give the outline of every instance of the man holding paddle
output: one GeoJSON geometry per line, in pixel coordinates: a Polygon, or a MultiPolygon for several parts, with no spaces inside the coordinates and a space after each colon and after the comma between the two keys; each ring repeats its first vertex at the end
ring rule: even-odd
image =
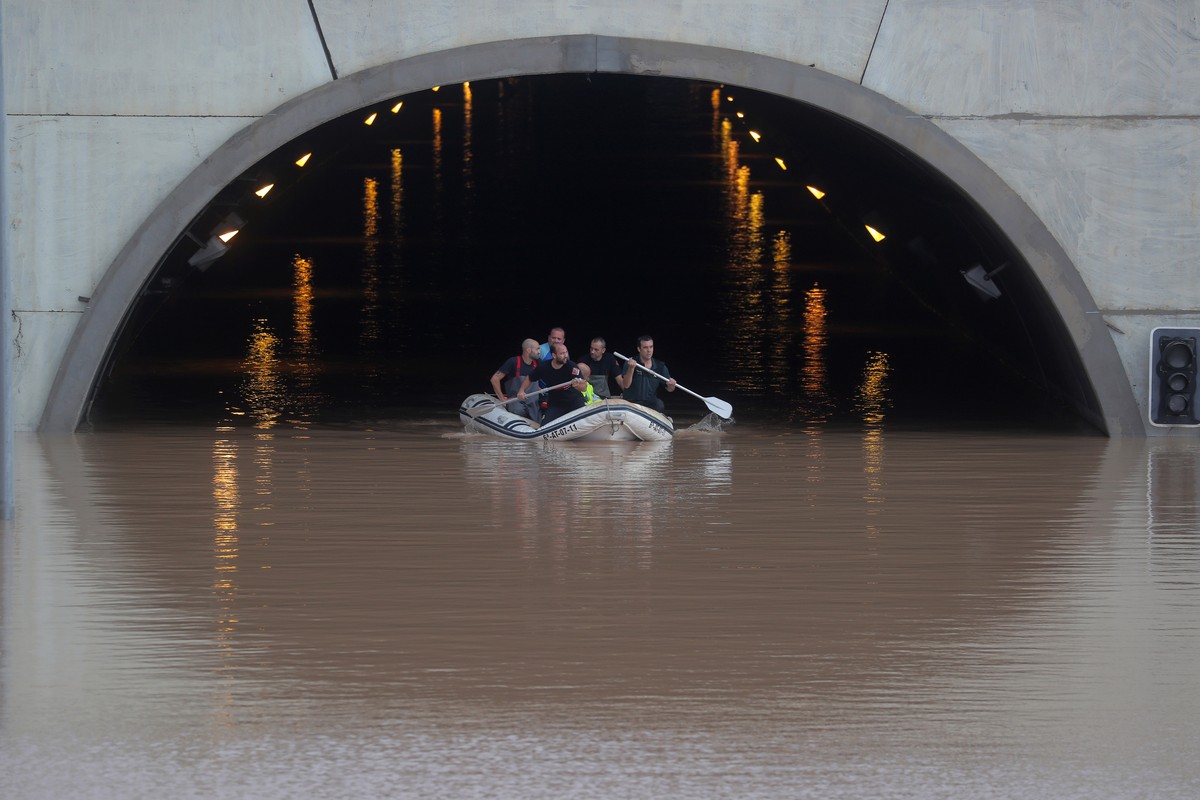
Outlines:
{"type": "Polygon", "coordinates": [[[517,393],[517,397],[523,402],[526,398],[526,392],[534,381],[542,380],[551,390],[547,393],[548,405],[543,423],[548,423],[566,413],[582,407],[586,404],[582,392],[588,384],[578,365],[569,359],[566,346],[559,341],[551,345],[551,361],[541,361],[524,379],[517,393]]]}
{"type": "MultiPolygon", "coordinates": [[[[522,351],[520,355],[511,357],[492,375],[490,381],[495,395],[500,401],[507,403],[514,398],[522,383],[525,376],[529,375],[538,364],[537,357],[539,349],[538,341],[526,338],[522,343],[522,351]]],[[[538,404],[535,400],[531,399],[514,405],[510,410],[534,421],[539,421],[541,416],[538,404]]]]}
{"type": "Polygon", "coordinates": [[[625,372],[616,376],[617,383],[622,389],[622,399],[663,412],[665,403],[658,396],[658,390],[664,384],[669,392],[673,392],[677,385],[675,380],[671,378],[666,364],[654,357],[654,339],[649,336],[640,336],[637,345],[638,355],[633,359],[627,359],[625,372]],[[646,369],[640,370],[636,368],[635,360],[646,369]]]}

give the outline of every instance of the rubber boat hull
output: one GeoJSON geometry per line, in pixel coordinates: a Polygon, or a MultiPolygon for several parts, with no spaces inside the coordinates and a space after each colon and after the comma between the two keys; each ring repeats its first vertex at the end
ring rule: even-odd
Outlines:
{"type": "Polygon", "coordinates": [[[527,419],[496,405],[496,398],[490,394],[474,394],[464,400],[459,409],[460,418],[467,430],[477,431],[500,438],[525,441],[536,440],[567,441],[576,440],[599,441],[661,441],[671,439],[675,431],[670,418],[652,409],[619,399],[608,399],[585,406],[539,427],[527,419]]]}

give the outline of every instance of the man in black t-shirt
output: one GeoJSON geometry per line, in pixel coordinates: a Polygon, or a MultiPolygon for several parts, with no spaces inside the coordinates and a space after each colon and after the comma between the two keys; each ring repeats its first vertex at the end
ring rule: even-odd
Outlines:
{"type": "Polygon", "coordinates": [[[516,396],[523,401],[526,397],[526,392],[532,383],[540,380],[547,386],[556,386],[569,381],[571,385],[549,391],[546,395],[548,404],[543,425],[571,411],[582,407],[586,404],[582,391],[587,384],[577,364],[569,359],[565,345],[560,343],[552,344],[550,361],[541,361],[524,380],[516,396]]]}

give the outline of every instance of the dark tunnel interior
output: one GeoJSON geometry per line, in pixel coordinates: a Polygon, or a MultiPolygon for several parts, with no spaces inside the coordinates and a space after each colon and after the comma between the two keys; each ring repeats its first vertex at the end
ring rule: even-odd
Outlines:
{"type": "MultiPolygon", "coordinates": [[[[638,335],[649,334],[679,382],[703,395],[718,395],[733,402],[736,420],[783,425],[855,425],[872,416],[903,427],[1097,431],[1098,405],[1063,325],[1031,270],[970,198],[896,144],[823,110],[762,92],[678,79],[592,74],[509,78],[446,86],[400,97],[303,133],[218,193],[162,259],[126,318],[91,400],[86,421],[94,426],[165,422],[267,426],[378,425],[418,415],[450,418],[465,395],[488,390],[488,376],[529,337],[544,341],[550,326],[564,326],[572,357],[583,358],[592,337],[605,337],[609,350],[631,355],[638,335]],[[236,229],[228,243],[212,237],[236,229]]],[[[705,407],[678,391],[668,399],[668,414],[701,417],[705,407]]]]}

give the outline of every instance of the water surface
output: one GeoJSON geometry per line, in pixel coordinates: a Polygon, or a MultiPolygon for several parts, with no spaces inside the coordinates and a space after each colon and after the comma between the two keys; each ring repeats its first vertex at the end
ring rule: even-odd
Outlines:
{"type": "Polygon", "coordinates": [[[0,762],[5,797],[548,797],[1195,797],[1200,789],[1200,681],[1200,562],[1196,503],[1199,448],[1185,441],[1130,442],[1037,434],[893,431],[868,423],[840,428],[727,427],[685,431],[671,443],[520,445],[464,434],[456,420],[431,417],[358,428],[151,427],[19,440],[18,519],[4,526],[3,667],[0,762]]]}

